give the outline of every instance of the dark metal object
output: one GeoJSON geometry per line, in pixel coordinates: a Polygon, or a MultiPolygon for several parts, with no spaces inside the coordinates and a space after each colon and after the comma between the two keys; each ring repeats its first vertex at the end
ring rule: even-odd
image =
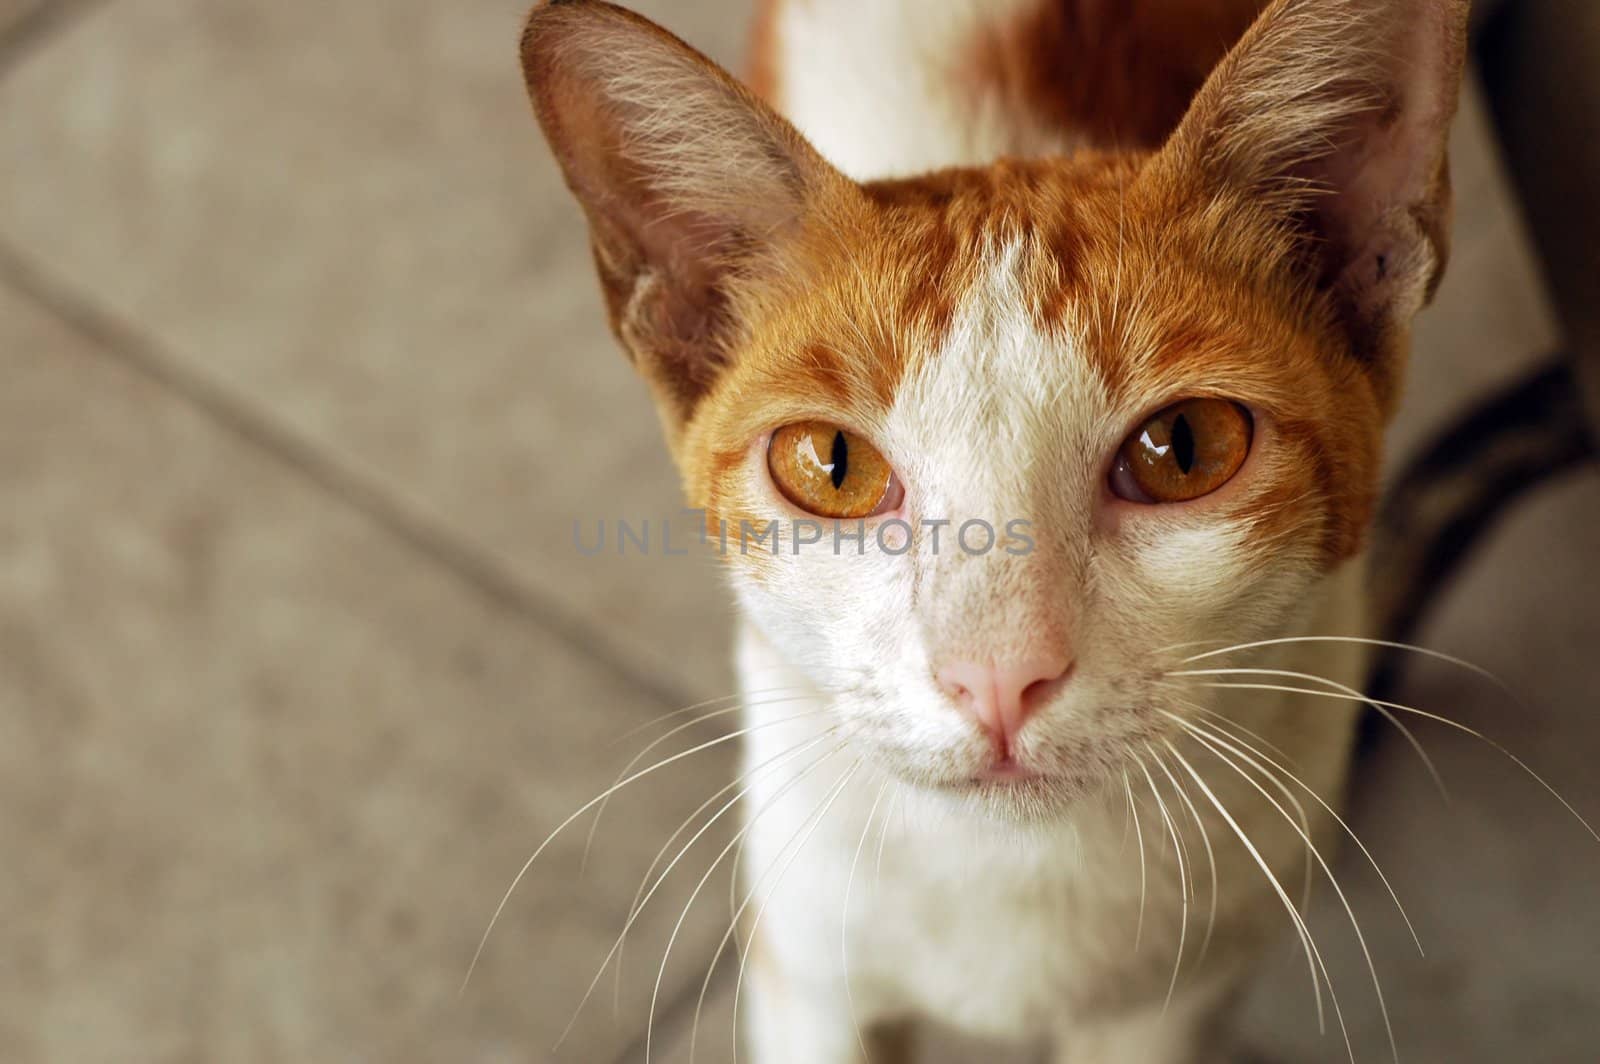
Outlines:
{"type": "MultiPolygon", "coordinates": [[[[1409,643],[1446,585],[1489,531],[1526,493],[1597,457],[1596,436],[1587,422],[1570,361],[1563,358],[1495,395],[1462,417],[1406,468],[1392,488],[1378,519],[1372,575],[1374,620],[1384,639],[1409,643]]],[[[1367,690],[1379,699],[1391,696],[1407,654],[1397,650],[1379,655],[1367,690]]],[[[1373,720],[1367,721],[1362,744],[1368,746],[1373,720]]]]}

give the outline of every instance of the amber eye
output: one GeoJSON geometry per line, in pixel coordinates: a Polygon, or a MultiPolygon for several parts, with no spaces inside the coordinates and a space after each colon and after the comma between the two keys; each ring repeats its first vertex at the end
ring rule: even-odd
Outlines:
{"type": "Polygon", "coordinates": [[[877,449],[857,434],[825,422],[809,421],[784,426],[773,433],[767,454],[771,477],[785,496],[798,507],[819,516],[837,519],[858,519],[895,508],[899,490],[888,463],[877,449]]]}
{"type": "Polygon", "coordinates": [[[1210,398],[1195,398],[1176,403],[1153,416],[1124,443],[1112,473],[1111,486],[1118,495],[1131,501],[1147,503],[1173,503],[1193,500],[1218,490],[1238,472],[1249,452],[1253,433],[1252,417],[1242,406],[1229,401],[1210,398]]]}

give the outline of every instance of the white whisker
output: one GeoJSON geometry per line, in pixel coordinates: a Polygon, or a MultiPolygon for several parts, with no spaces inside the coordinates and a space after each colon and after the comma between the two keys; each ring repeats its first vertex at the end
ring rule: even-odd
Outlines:
{"type": "Polygon", "coordinates": [[[1261,870],[1288,913],[1305,952],[1316,998],[1319,1030],[1326,1030],[1322,998],[1322,980],[1326,980],[1328,991],[1352,1064],[1356,1059],[1337,995],[1318,948],[1303,917],[1296,908],[1263,855],[1199,773],[1170,741],[1163,741],[1167,749],[1193,780],[1244,846],[1261,870]]]}
{"type": "MultiPolygon", "coordinates": [[[[699,840],[755,786],[754,777],[773,763],[802,754],[829,740],[840,725],[770,760],[718,792],[718,797],[742,782],[746,785],[719,808],[688,840],[645,892],[644,888],[655,868],[653,863],[631,905],[623,927],[575,1009],[573,1015],[552,1048],[553,1053],[564,1043],[613,959],[618,960],[618,981],[620,986],[620,957],[626,937],[642,914],[645,908],[676,867],[699,840]]],[[[814,761],[796,779],[800,778],[834,752],[830,750],[814,761]]],[[[707,805],[702,805],[685,825],[691,822],[707,805]]],[[[670,839],[662,854],[672,844],[670,839]]],[[[674,841],[683,829],[673,835],[674,841]]]]}
{"type": "Polygon", "coordinates": [[[855,874],[873,821],[892,781],[885,778],[868,813],[850,866],[841,908],[841,962],[848,1009],[863,1061],[869,1060],[870,1055],[858,1020],[851,981],[848,951],[849,908],[855,874]]]}
{"type": "Polygon", "coordinates": [[[1380,1012],[1394,1061],[1399,1062],[1398,1048],[1375,962],[1354,909],[1340,883],[1308,832],[1294,821],[1287,810],[1257,781],[1215,743],[1198,729],[1191,728],[1190,733],[1216,757],[1230,768],[1268,801],[1301,837],[1332,887],[1346,913],[1366,962],[1380,1008],[1380,1012]]]}
{"type": "MultiPolygon", "coordinates": [[[[1265,777],[1294,809],[1301,827],[1309,833],[1310,823],[1306,810],[1293,791],[1273,774],[1265,773],[1265,777]]],[[[1301,908],[1308,911],[1315,877],[1315,865],[1310,851],[1305,854],[1304,864],[1301,908]]],[[[1163,714],[1187,727],[1188,723],[1175,715],[1163,710],[1163,714]]],[[[1202,708],[1186,701],[1185,705],[1190,705],[1197,709],[1202,708]]]]}
{"type": "Polygon", "coordinates": [[[669,712],[637,725],[620,734],[610,745],[617,745],[638,734],[658,725],[690,713],[713,706],[719,706],[731,702],[742,701],[754,695],[783,693],[802,689],[797,687],[767,689],[759,691],[736,693],[707,700],[669,712]]]}
{"type": "MultiPolygon", "coordinates": [[[[1256,758],[1260,759],[1305,791],[1317,804],[1323,808],[1360,850],[1381,881],[1405,924],[1420,954],[1425,956],[1426,952],[1413,923],[1393,886],[1374,856],[1361,838],[1331,804],[1326,801],[1297,775],[1261,751],[1244,742],[1237,746],[1221,735],[1212,732],[1209,737],[1251,764],[1264,776],[1270,776],[1269,772],[1256,758]]],[[[1172,714],[1167,714],[1188,730],[1197,727],[1172,714]]]]}
{"type": "Polygon", "coordinates": [[[496,908],[479,942],[457,995],[464,993],[488,940],[515,891],[539,857],[562,832],[585,813],[621,789],[667,766],[709,749],[735,740],[763,728],[810,718],[816,714],[805,714],[737,730],[666,758],[619,781],[581,806],[552,831],[538,846],[515,875],[496,908]]]}
{"type": "Polygon", "coordinates": [[[1144,839],[1141,825],[1133,795],[1130,779],[1124,771],[1125,793],[1132,818],[1138,844],[1140,863],[1140,900],[1134,947],[1134,953],[1138,952],[1140,947],[1145,917],[1146,902],[1147,872],[1144,839]]]}
{"type": "Polygon", "coordinates": [[[1322,684],[1362,701],[1381,715],[1398,730],[1422,761],[1441,794],[1448,800],[1449,791],[1437,767],[1415,734],[1390,712],[1391,707],[1379,700],[1367,698],[1364,693],[1332,679],[1312,674],[1288,670],[1249,668],[1220,668],[1199,670],[1180,670],[1167,674],[1173,676],[1270,675],[1304,680],[1322,684]]]}
{"type": "MultiPolygon", "coordinates": [[[[741,701],[735,705],[709,712],[675,727],[651,742],[636,754],[618,774],[617,781],[626,776],[652,751],[679,734],[707,721],[761,706],[808,700],[803,695],[764,701],[741,701]]],[[[586,869],[596,834],[607,807],[609,798],[601,801],[586,836],[579,872],[580,878],[586,869]]]]}
{"type": "Polygon", "coordinates": [[[822,764],[844,747],[842,741],[814,761],[795,777],[787,782],[740,830],[724,847],[713,860],[694,887],[669,935],[653,987],[647,1019],[645,1061],[649,1063],[653,1041],[653,1023],[658,1004],[660,991],[671,951],[695,901],[715,871],[741,838],[746,836],[763,814],[813,770],[822,764]]]}
{"type": "MultiPolygon", "coordinates": [[[[644,894],[654,872],[671,846],[703,812],[729,791],[746,781],[750,780],[769,766],[793,756],[798,751],[815,745],[814,741],[807,741],[780,753],[730,781],[708,798],[684,820],[660,848],[643,876],[630,905],[628,915],[630,920],[640,906],[640,899],[644,894]]],[[[613,996],[613,1013],[620,1012],[623,948],[619,949],[616,963],[613,996]]],[[[822,732],[820,738],[836,733],[844,725],[837,725],[822,732]]]]}
{"type": "Polygon", "coordinates": [[[1389,640],[1337,635],[1286,637],[1234,645],[1200,654],[1184,659],[1184,664],[1239,651],[1287,644],[1320,642],[1356,644],[1374,647],[1402,650],[1442,661],[1457,666],[1491,682],[1519,706],[1526,707],[1522,700],[1508,684],[1489,670],[1464,659],[1422,646],[1389,640]]]}
{"type": "MultiPolygon", "coordinates": [[[[726,930],[709,957],[697,1001],[691,1029],[690,1050],[690,1063],[694,1061],[697,1050],[698,1028],[709,987],[719,959],[735,934],[739,919],[760,885],[764,883],[786,853],[814,819],[819,822],[829,803],[827,796],[837,788],[842,792],[842,784],[846,783],[859,763],[858,759],[825,794],[817,809],[807,816],[766,867],[742,903],[731,916],[726,930]]],[[[774,799],[764,804],[763,811],[775,803],[777,795],[774,799]]],[[[734,871],[736,877],[738,871],[736,862],[734,871]]]]}
{"type": "Polygon", "coordinates": [[[1185,702],[1187,706],[1204,716],[1215,726],[1221,727],[1227,733],[1242,742],[1249,741],[1259,745],[1259,749],[1274,753],[1284,764],[1296,769],[1301,767],[1292,755],[1257,731],[1245,726],[1222,713],[1194,702],[1185,702]]]}
{"type": "Polygon", "coordinates": [[[892,817],[899,807],[903,794],[903,789],[900,783],[895,783],[895,790],[882,822],[875,861],[875,867],[873,891],[877,893],[881,886],[882,866],[886,840],[892,817]]]}
{"type": "Polygon", "coordinates": [[[1596,841],[1600,843],[1600,835],[1590,823],[1567,799],[1521,758],[1499,743],[1476,729],[1445,717],[1402,704],[1372,699],[1360,694],[1348,695],[1337,692],[1304,689],[1283,685],[1252,683],[1211,683],[1203,686],[1225,689],[1268,690],[1319,697],[1358,701],[1412,714],[1447,726],[1467,734],[1491,747],[1511,761],[1538,784],[1567,810],[1596,841]]]}
{"type": "Polygon", "coordinates": [[[1160,815],[1174,844],[1174,853],[1178,868],[1182,909],[1180,931],[1173,971],[1162,1010],[1163,1017],[1170,1008],[1180,974],[1186,946],[1190,912],[1190,886],[1181,838],[1164,800],[1146,763],[1139,758],[1141,770],[1157,803],[1160,815]]]}
{"type": "MultiPolygon", "coordinates": [[[[753,941],[758,931],[761,919],[769,902],[777,893],[787,873],[846,786],[859,768],[861,763],[859,759],[844,773],[832,792],[827,796],[816,816],[788,859],[769,893],[764,896],[751,925],[750,936],[753,941]]],[[[737,1032],[738,1012],[744,974],[751,951],[746,951],[741,961],[735,983],[732,1008],[732,1021],[737,1032]]],[[[734,1040],[733,1064],[738,1064],[738,1041],[736,1036],[734,1040]]],[[[693,1057],[691,1048],[691,1064],[693,1057]]]]}
{"type": "Polygon", "coordinates": [[[1204,959],[1214,932],[1219,902],[1219,882],[1217,865],[1207,826],[1194,805],[1186,787],[1173,774],[1163,758],[1156,754],[1156,764],[1172,784],[1181,801],[1200,830],[1208,861],[1210,880],[1209,913],[1206,934],[1203,939],[1196,963],[1204,959]]]}

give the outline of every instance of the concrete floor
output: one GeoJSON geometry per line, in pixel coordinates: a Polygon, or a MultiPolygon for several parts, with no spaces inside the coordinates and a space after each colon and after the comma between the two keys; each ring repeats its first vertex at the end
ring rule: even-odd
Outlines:
{"type": "MultiPolygon", "coordinates": [[[[581,875],[582,827],[549,849],[511,902],[465,995],[455,993],[486,920],[517,868],[547,831],[606,784],[649,736],[623,733],[679,706],[728,693],[726,596],[704,561],[576,556],[571,521],[670,516],[679,500],[644,394],[604,332],[580,223],[528,118],[514,52],[524,0],[0,0],[0,493],[0,917],[0,1060],[21,1062],[544,1061],[606,950],[660,841],[726,777],[733,753],[717,745],[618,797],[581,875]]],[[[1445,805],[1401,744],[1387,744],[1363,771],[1359,825],[1416,917],[1429,954],[1410,953],[1377,885],[1347,860],[1353,896],[1372,934],[1407,1061],[1589,1061],[1599,1054],[1600,852],[1548,796],[1482,748],[1439,730],[1426,737],[1455,794],[1445,805]]],[[[1424,660],[1409,674],[1404,699],[1494,732],[1600,819],[1596,560],[1600,478],[1588,472],[1534,496],[1451,592],[1424,641],[1495,669],[1525,700],[1520,708],[1472,678],[1424,660]]],[[[1456,261],[1437,308],[1426,318],[1396,454],[1553,347],[1555,331],[1477,104],[1463,118],[1456,163],[1462,208],[1456,261]]],[[[559,1060],[635,1062],[661,950],[694,877],[676,877],[641,921],[615,1014],[607,987],[575,1027],[559,1060]]],[[[1248,1010],[1252,1040],[1289,1061],[1341,1060],[1337,1037],[1317,1038],[1302,974],[1285,946],[1248,1010]]],[[[658,1059],[681,1060],[690,1001],[728,914],[713,902],[690,913],[663,979],[658,1059]]],[[[1355,943],[1327,910],[1317,917],[1361,1061],[1387,1057],[1355,943]]],[[[636,4],[723,60],[737,57],[745,0],[636,4]]],[[[730,978],[717,979],[701,1060],[725,1060],[730,978]]]]}

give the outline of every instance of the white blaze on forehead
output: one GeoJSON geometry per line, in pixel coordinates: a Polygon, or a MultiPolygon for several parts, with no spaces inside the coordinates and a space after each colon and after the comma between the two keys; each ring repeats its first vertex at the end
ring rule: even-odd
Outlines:
{"type": "Polygon", "coordinates": [[[1021,248],[1014,243],[995,249],[977,283],[962,297],[942,347],[926,356],[902,384],[888,418],[887,440],[917,506],[945,512],[923,512],[923,518],[978,516],[1001,525],[1011,519],[1045,520],[1066,517],[1082,508],[1104,462],[1111,405],[1108,390],[1077,338],[1064,331],[1043,331],[1035,321],[1020,283],[1021,248]]]}
{"type": "Polygon", "coordinates": [[[776,36],[780,99],[777,106],[830,161],[856,180],[904,176],[955,165],[984,165],[1005,154],[1038,154],[1066,149],[1065,140],[1007,105],[996,92],[959,77],[967,57],[990,27],[1024,16],[1038,5],[1035,0],[793,0],[781,6],[776,36]]]}

